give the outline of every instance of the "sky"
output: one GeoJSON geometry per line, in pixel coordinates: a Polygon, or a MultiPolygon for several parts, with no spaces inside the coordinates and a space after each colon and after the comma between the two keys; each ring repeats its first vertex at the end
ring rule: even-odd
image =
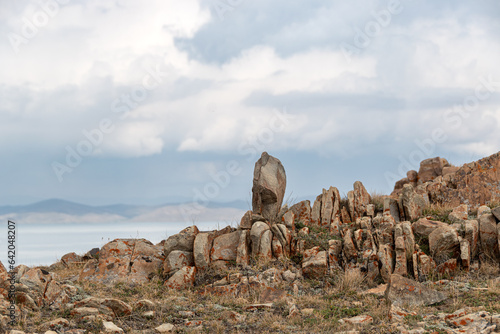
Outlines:
{"type": "Polygon", "coordinates": [[[441,155],[457,166],[500,151],[500,20],[500,4],[497,0],[461,1],[340,1],[188,0],[128,1],[66,0],[14,1],[0,0],[0,205],[21,205],[53,197],[93,205],[120,203],[157,205],[168,202],[196,201],[202,203],[241,200],[251,203],[253,167],[263,150],[281,160],[287,173],[286,200],[290,203],[303,199],[312,199],[324,189],[334,185],[345,195],[359,179],[370,192],[390,193],[395,181],[419,166],[421,160],[441,155]]]}

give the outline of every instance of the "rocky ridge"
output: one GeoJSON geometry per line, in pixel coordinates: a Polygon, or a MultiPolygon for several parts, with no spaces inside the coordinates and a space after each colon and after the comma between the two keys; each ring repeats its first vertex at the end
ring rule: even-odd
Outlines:
{"type": "MultiPolygon", "coordinates": [[[[57,313],[62,317],[38,325],[37,332],[76,333],[163,333],[206,329],[210,322],[199,319],[194,311],[184,310],[176,323],[159,323],[154,301],[138,300],[132,304],[118,298],[88,294],[81,286],[140,286],[159,283],[165,293],[190,291],[204,298],[211,296],[258,301],[244,306],[236,313],[227,313],[229,328],[244,321],[245,313],[274,312],[280,308],[286,309],[286,319],[308,319],[317,313],[299,302],[307,292],[321,296],[353,280],[366,287],[363,296],[387,301],[387,328],[390,332],[417,333],[433,330],[451,333],[500,333],[500,306],[498,302],[486,308],[468,306],[445,313],[425,313],[425,308],[445,303],[458,292],[487,291],[499,300],[500,281],[491,280],[485,287],[473,287],[452,278],[481,272],[491,267],[494,273],[500,262],[500,207],[495,207],[500,177],[495,167],[500,163],[498,154],[458,168],[450,166],[445,159],[436,158],[423,161],[419,171],[408,171],[408,177],[398,182],[391,196],[372,198],[361,182],[357,181],[343,199],[335,186],[324,189],[313,202],[303,201],[288,207],[282,205],[286,184],[285,170],[280,161],[264,152],[255,165],[253,184],[252,211],[245,212],[237,229],[228,227],[215,231],[200,231],[193,225],[155,246],[145,239],[117,239],[82,256],[71,253],[64,256],[61,261],[47,268],[30,268],[21,265],[16,268],[17,318],[38,312],[57,313]],[[124,320],[134,318],[147,319],[152,325],[135,329],[124,320]],[[78,273],[67,279],[59,279],[57,273],[65,268],[78,268],[78,273]],[[120,328],[112,321],[124,323],[127,328],[120,328]],[[452,205],[452,210],[447,210],[445,205],[452,205]]],[[[336,315],[335,328],[373,332],[381,320],[368,313],[343,311],[336,315]]],[[[0,327],[6,332],[9,282],[6,269],[0,264],[0,327]]],[[[353,302],[345,310],[364,309],[353,302]]],[[[308,332],[299,326],[286,332],[308,332]]]]}

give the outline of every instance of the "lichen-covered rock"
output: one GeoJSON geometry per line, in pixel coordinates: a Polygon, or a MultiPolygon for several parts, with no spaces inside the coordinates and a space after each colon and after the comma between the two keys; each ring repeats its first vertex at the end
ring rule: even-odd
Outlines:
{"type": "Polygon", "coordinates": [[[423,237],[427,237],[435,230],[440,227],[447,226],[449,225],[443,222],[429,220],[425,218],[420,218],[420,219],[412,224],[412,229],[415,235],[417,235],[423,237]]]}
{"type": "Polygon", "coordinates": [[[323,189],[321,204],[321,213],[320,226],[328,226],[332,223],[334,218],[339,214],[340,206],[340,195],[338,189],[334,187],[331,187],[327,190],[323,189]]]}
{"type": "Polygon", "coordinates": [[[326,276],[328,272],[328,268],[327,255],[326,251],[320,251],[313,255],[308,257],[302,264],[302,269],[304,277],[313,278],[318,278],[326,276]]]}
{"type": "Polygon", "coordinates": [[[427,287],[409,278],[406,278],[400,275],[392,274],[389,281],[385,295],[389,302],[396,306],[401,307],[408,305],[411,306],[426,306],[438,303],[447,299],[446,295],[439,291],[427,287]]]}
{"type": "Polygon", "coordinates": [[[309,200],[305,200],[298,203],[297,203],[290,207],[289,212],[292,212],[298,220],[300,222],[304,224],[305,225],[309,225],[311,220],[311,207],[310,202],[309,200]]]}
{"type": "Polygon", "coordinates": [[[422,214],[424,208],[428,206],[429,203],[428,198],[425,197],[428,195],[421,194],[416,192],[414,188],[411,184],[407,184],[403,186],[401,198],[402,206],[404,210],[404,215],[407,220],[414,220],[419,218],[422,214]]]}
{"type": "Polygon", "coordinates": [[[177,234],[171,236],[165,241],[164,246],[164,253],[167,257],[171,251],[175,250],[179,250],[184,251],[193,252],[194,242],[196,236],[199,232],[198,228],[194,225],[186,228],[181,231],[177,234]]]}
{"type": "Polygon", "coordinates": [[[479,232],[481,248],[483,253],[492,260],[496,261],[496,260],[500,259],[500,253],[498,241],[498,233],[496,220],[493,214],[483,214],[479,220],[479,232]]]}
{"type": "Polygon", "coordinates": [[[468,218],[468,205],[466,204],[461,204],[453,209],[448,218],[452,221],[460,221],[458,222],[469,219],[468,218]]]}
{"type": "Polygon", "coordinates": [[[84,280],[98,281],[104,283],[112,283],[121,281],[128,282],[149,282],[151,275],[156,275],[164,263],[164,258],[161,246],[156,246],[147,240],[143,239],[115,239],[102,247],[98,261],[92,260],[88,262],[81,272],[79,278],[80,280],[84,280]]]}
{"type": "Polygon", "coordinates": [[[260,251],[261,245],[260,247],[262,237],[264,233],[270,229],[269,225],[264,222],[258,222],[254,223],[250,231],[251,248],[252,254],[253,257],[257,257],[257,256],[260,251]]]}
{"type": "Polygon", "coordinates": [[[255,164],[252,192],[252,211],[257,214],[261,214],[265,219],[271,222],[276,222],[282,204],[286,186],[286,177],[285,170],[279,159],[271,156],[266,152],[263,152],[260,159],[255,164]]]}
{"type": "Polygon", "coordinates": [[[194,286],[195,279],[196,267],[192,266],[186,266],[177,271],[176,273],[165,282],[165,286],[166,286],[172,289],[181,290],[190,288],[194,286]]]}
{"type": "Polygon", "coordinates": [[[165,275],[172,273],[186,266],[190,266],[194,265],[194,260],[193,253],[184,251],[174,250],[168,255],[164,262],[163,271],[165,275]]]}
{"type": "Polygon", "coordinates": [[[216,261],[220,260],[227,261],[235,261],[237,256],[237,248],[239,244],[240,238],[240,231],[235,231],[230,233],[224,234],[214,239],[211,254],[211,261],[216,261]]]}
{"type": "Polygon", "coordinates": [[[420,163],[420,168],[418,174],[419,181],[423,183],[434,180],[434,179],[443,174],[443,167],[450,165],[445,159],[438,157],[434,157],[436,158],[432,158],[424,160],[420,163]]]}
{"type": "Polygon", "coordinates": [[[370,203],[371,197],[368,192],[364,186],[360,181],[356,181],[353,186],[354,187],[353,196],[353,211],[352,209],[353,214],[352,219],[355,220],[364,216],[367,211],[367,207],[370,203]]]}
{"type": "Polygon", "coordinates": [[[431,254],[433,258],[438,264],[446,261],[451,258],[458,256],[459,252],[459,244],[458,233],[453,227],[449,226],[443,226],[433,231],[429,236],[429,246],[431,254]]]}

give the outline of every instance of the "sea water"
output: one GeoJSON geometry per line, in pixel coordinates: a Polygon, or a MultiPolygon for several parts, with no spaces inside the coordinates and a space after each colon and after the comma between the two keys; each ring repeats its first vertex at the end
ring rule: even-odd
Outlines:
{"type": "MultiPolygon", "coordinates": [[[[23,264],[28,266],[49,265],[58,261],[64,254],[72,252],[82,255],[93,248],[100,248],[110,241],[119,238],[144,238],[156,244],[174,234],[191,225],[186,223],[159,222],[149,223],[128,222],[106,223],[75,223],[53,224],[32,224],[16,222],[16,265],[23,264]]],[[[0,224],[0,261],[7,267],[7,224],[0,224]]],[[[194,223],[200,231],[208,231],[225,227],[228,223],[208,222],[194,223]]]]}

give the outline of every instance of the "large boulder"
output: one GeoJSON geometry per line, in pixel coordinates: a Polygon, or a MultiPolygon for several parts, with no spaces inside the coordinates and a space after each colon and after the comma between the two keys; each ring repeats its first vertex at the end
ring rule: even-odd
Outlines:
{"type": "Polygon", "coordinates": [[[396,274],[392,274],[385,293],[386,298],[394,305],[400,307],[405,307],[409,306],[413,307],[422,306],[426,306],[438,303],[447,299],[446,295],[439,291],[431,289],[411,279],[396,274]]]}
{"type": "Polygon", "coordinates": [[[433,231],[429,236],[429,246],[431,254],[434,260],[439,264],[448,260],[454,258],[458,256],[460,250],[459,245],[460,244],[457,231],[451,226],[443,226],[433,231]]]}
{"type": "Polygon", "coordinates": [[[234,231],[234,232],[222,235],[214,239],[213,243],[213,247],[211,253],[211,261],[216,261],[220,260],[227,261],[236,261],[237,255],[237,248],[239,244],[240,238],[240,231],[234,231]]]}
{"type": "Polygon", "coordinates": [[[404,212],[405,218],[408,220],[414,220],[418,218],[422,215],[423,209],[428,206],[429,200],[426,194],[418,193],[411,184],[405,184],[403,188],[401,196],[401,201],[404,212]]]}
{"type": "Polygon", "coordinates": [[[308,200],[304,200],[291,206],[289,210],[290,211],[294,213],[299,222],[301,222],[306,225],[310,225],[309,224],[311,220],[311,208],[310,201],[308,200]]]}
{"type": "Polygon", "coordinates": [[[255,164],[252,192],[252,203],[253,213],[260,214],[269,221],[275,222],[282,205],[286,186],[286,176],[284,167],[278,159],[269,155],[267,152],[263,152],[260,159],[255,164]]]}
{"type": "Polygon", "coordinates": [[[193,225],[186,228],[177,234],[171,236],[165,241],[164,246],[164,253],[167,257],[171,251],[176,250],[184,251],[193,252],[193,247],[195,238],[199,231],[197,227],[193,225]]]}
{"type": "Polygon", "coordinates": [[[260,246],[262,237],[265,232],[270,230],[270,227],[264,222],[258,222],[254,223],[250,231],[251,249],[252,256],[255,257],[257,256],[260,250],[260,246]]]}
{"type": "Polygon", "coordinates": [[[366,214],[367,210],[367,206],[370,204],[371,198],[368,192],[364,186],[360,181],[356,181],[353,185],[354,190],[353,191],[353,208],[352,210],[353,214],[352,218],[354,221],[358,218],[362,217],[366,214]]]}
{"type": "Polygon", "coordinates": [[[434,180],[437,177],[442,175],[443,171],[443,167],[450,165],[445,159],[438,157],[434,157],[436,158],[432,158],[424,160],[420,163],[420,168],[418,174],[419,181],[423,183],[434,180]]]}
{"type": "Polygon", "coordinates": [[[494,261],[500,259],[500,254],[498,240],[498,232],[496,224],[496,220],[493,214],[485,214],[480,217],[479,222],[479,232],[481,248],[483,253],[489,258],[494,261]]]}
{"type": "Polygon", "coordinates": [[[174,272],[186,266],[190,266],[194,265],[194,260],[192,252],[181,251],[175,250],[170,253],[165,260],[164,265],[164,274],[169,274],[174,272]]]}
{"type": "Polygon", "coordinates": [[[306,277],[316,279],[314,278],[319,278],[323,277],[328,273],[328,269],[327,252],[325,251],[318,251],[313,255],[309,256],[304,262],[303,260],[302,267],[303,275],[306,277]]]}
{"type": "Polygon", "coordinates": [[[448,226],[448,224],[443,222],[429,220],[425,218],[420,218],[420,219],[412,224],[412,229],[415,235],[422,237],[427,237],[435,230],[440,227],[447,226],[448,226]]]}
{"type": "Polygon", "coordinates": [[[321,205],[321,216],[320,225],[323,226],[330,226],[330,225],[339,213],[340,209],[340,195],[338,189],[334,187],[331,187],[327,190],[323,189],[321,205]]]}
{"type": "Polygon", "coordinates": [[[165,282],[165,286],[169,287],[169,288],[177,290],[181,290],[190,288],[194,286],[196,270],[196,267],[190,266],[186,266],[177,271],[176,273],[165,282]]]}
{"type": "Polygon", "coordinates": [[[143,239],[115,239],[102,247],[100,251],[99,260],[89,260],[80,273],[79,280],[86,280],[97,281],[105,283],[112,283],[122,281],[140,283],[149,282],[151,275],[157,274],[162,266],[164,261],[163,250],[162,246],[156,246],[147,240],[143,239]]]}

